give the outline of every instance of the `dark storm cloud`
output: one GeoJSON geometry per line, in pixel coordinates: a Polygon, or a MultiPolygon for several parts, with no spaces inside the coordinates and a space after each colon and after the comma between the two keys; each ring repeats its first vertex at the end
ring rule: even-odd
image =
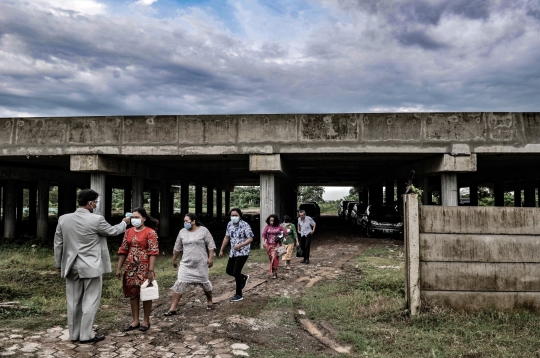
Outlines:
{"type": "Polygon", "coordinates": [[[407,46],[417,45],[427,50],[435,50],[443,48],[448,46],[434,39],[424,32],[420,30],[415,30],[413,31],[403,32],[399,32],[395,35],[400,43],[407,46]]]}

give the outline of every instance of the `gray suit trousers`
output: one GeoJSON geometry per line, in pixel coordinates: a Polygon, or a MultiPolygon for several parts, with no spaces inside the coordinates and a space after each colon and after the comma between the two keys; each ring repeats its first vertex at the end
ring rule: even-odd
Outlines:
{"type": "Polygon", "coordinates": [[[93,326],[100,303],[102,291],[102,277],[86,278],[79,277],[76,259],[66,279],[67,313],[69,332],[71,340],[79,340],[84,341],[94,339],[93,326]]]}

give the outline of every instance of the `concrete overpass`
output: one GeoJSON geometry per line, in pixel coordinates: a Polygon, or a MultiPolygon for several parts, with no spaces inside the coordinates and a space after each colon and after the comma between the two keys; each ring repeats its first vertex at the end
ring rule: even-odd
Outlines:
{"type": "MultiPolygon", "coordinates": [[[[183,115],[37,118],[0,118],[0,179],[4,195],[3,209],[4,237],[15,237],[17,217],[22,213],[21,190],[30,189],[31,198],[38,198],[37,207],[30,207],[31,220],[36,220],[36,236],[45,236],[47,232],[48,187],[57,184],[60,191],[59,214],[74,210],[75,188],[92,187],[102,194],[104,215],[109,214],[111,187],[126,188],[126,210],[141,205],[144,191],[150,191],[154,199],[152,213],[161,217],[161,235],[169,236],[168,221],[172,213],[171,185],[180,185],[183,200],[190,184],[196,186],[196,211],[202,211],[202,186],[217,190],[217,206],[228,211],[231,189],[238,185],[261,185],[261,215],[295,213],[297,185],[354,186],[358,188],[360,199],[372,203],[393,202],[394,189],[403,194],[405,179],[412,168],[418,173],[416,184],[428,193],[441,192],[442,205],[458,205],[458,188],[490,183],[495,189],[495,205],[504,205],[504,190],[525,191],[525,206],[537,206],[535,192],[538,187],[540,150],[540,113],[395,113],[373,114],[349,113],[342,114],[216,115],[190,116],[183,115]]],[[[471,190],[471,205],[477,205],[476,190],[471,190]]],[[[182,201],[182,213],[187,211],[187,199],[182,201]]],[[[431,195],[425,195],[425,204],[430,204],[431,195]]]]}

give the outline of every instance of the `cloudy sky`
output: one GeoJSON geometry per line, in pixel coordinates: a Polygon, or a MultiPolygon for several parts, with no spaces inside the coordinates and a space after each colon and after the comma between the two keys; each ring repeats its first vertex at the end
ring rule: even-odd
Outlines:
{"type": "Polygon", "coordinates": [[[413,111],[540,111],[540,4],[538,0],[493,1],[485,0],[286,0],[0,0],[0,117],[29,116],[156,114],[350,112],[413,111]]]}

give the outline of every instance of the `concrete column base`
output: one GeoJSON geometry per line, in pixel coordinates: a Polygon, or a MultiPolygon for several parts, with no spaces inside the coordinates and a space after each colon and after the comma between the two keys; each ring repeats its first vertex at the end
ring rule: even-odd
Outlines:
{"type": "Polygon", "coordinates": [[[441,198],[442,206],[458,206],[458,197],[457,178],[457,174],[454,172],[446,172],[441,174],[441,198]]]}

